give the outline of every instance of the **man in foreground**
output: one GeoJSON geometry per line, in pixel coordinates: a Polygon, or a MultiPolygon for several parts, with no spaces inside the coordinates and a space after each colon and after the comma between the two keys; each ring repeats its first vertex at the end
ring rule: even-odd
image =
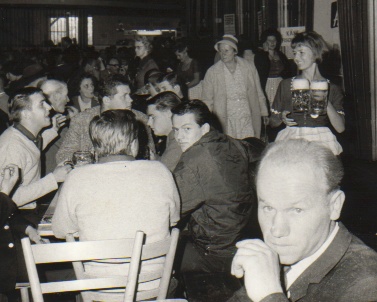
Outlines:
{"type": "Polygon", "coordinates": [[[183,152],[174,172],[182,203],[181,219],[191,214],[189,222],[190,239],[185,248],[181,268],[181,272],[229,272],[232,259],[236,251],[235,244],[241,237],[242,231],[249,220],[255,196],[249,171],[250,154],[242,143],[223,134],[211,128],[211,114],[207,106],[199,100],[184,102],[172,109],[173,116],[172,120],[175,137],[183,152]]]}
{"type": "MultiPolygon", "coordinates": [[[[158,161],[140,160],[136,161],[135,157],[138,152],[138,124],[133,113],[129,110],[109,110],[96,117],[91,121],[89,131],[98,159],[98,163],[85,165],[74,169],[73,173],[68,177],[59,194],[57,205],[52,221],[52,227],[55,237],[64,238],[69,233],[79,233],[80,241],[111,239],[132,238],[137,230],[143,231],[146,235],[146,243],[156,242],[166,238],[170,235],[169,227],[173,226],[179,221],[180,203],[178,193],[172,175],[164,165],[158,161]]],[[[112,275],[126,275],[129,263],[110,263],[86,262],[85,267],[85,273],[97,276],[112,275]]],[[[142,272],[147,271],[152,272],[164,262],[162,258],[143,261],[142,272]]],[[[159,280],[154,280],[148,286],[152,288],[158,285],[159,280]]]]}
{"type": "Polygon", "coordinates": [[[15,187],[15,191],[12,198],[19,207],[30,209],[35,209],[36,205],[35,200],[58,188],[58,182],[63,182],[71,169],[70,166],[57,166],[52,172],[41,178],[41,163],[40,158],[41,152],[57,135],[58,127],[56,118],[53,119],[53,126],[48,128],[51,124],[49,113],[51,106],[47,104],[46,100],[41,90],[37,88],[29,87],[18,91],[11,101],[11,108],[10,112],[13,125],[6,130],[0,137],[0,170],[10,164],[15,164],[21,169],[21,183],[15,187]]]}
{"type": "Polygon", "coordinates": [[[257,175],[258,215],[264,241],[255,239],[245,240],[237,243],[238,250],[232,264],[232,273],[238,277],[244,276],[247,293],[242,288],[229,301],[289,301],[377,301],[377,254],[349,232],[338,220],[345,197],[344,193],[338,188],[343,175],[343,168],[339,159],[328,149],[315,143],[302,140],[289,140],[271,145],[262,158],[257,175]],[[282,278],[280,272],[285,272],[282,278]]]}

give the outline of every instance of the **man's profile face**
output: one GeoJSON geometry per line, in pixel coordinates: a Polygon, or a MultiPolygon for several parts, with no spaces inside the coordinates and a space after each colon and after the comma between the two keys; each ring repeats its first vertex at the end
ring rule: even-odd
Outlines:
{"type": "Polygon", "coordinates": [[[175,92],[174,88],[168,81],[164,81],[160,83],[157,83],[157,86],[160,92],[168,91],[175,92]]]}
{"type": "Polygon", "coordinates": [[[112,73],[115,74],[119,72],[120,64],[119,66],[119,61],[116,59],[111,59],[107,65],[107,69],[112,73]]]}
{"type": "Polygon", "coordinates": [[[175,138],[182,150],[184,152],[195,143],[200,140],[201,137],[206,133],[203,128],[206,124],[202,126],[198,125],[195,119],[195,115],[192,113],[188,113],[183,115],[173,115],[172,121],[175,138]]]}
{"type": "Polygon", "coordinates": [[[45,98],[42,93],[34,93],[29,97],[31,102],[31,107],[29,110],[30,117],[34,124],[34,125],[38,125],[41,129],[50,125],[51,124],[51,120],[49,116],[49,111],[51,110],[51,106],[47,103],[45,98]]]}
{"type": "Polygon", "coordinates": [[[130,89],[128,85],[119,85],[115,88],[117,89],[117,93],[109,99],[111,99],[111,104],[109,109],[131,109],[131,106],[133,101],[131,97],[130,96],[130,89]]]}
{"type": "Polygon", "coordinates": [[[156,109],[156,105],[149,105],[147,109],[148,121],[148,125],[153,131],[156,136],[166,136],[170,133],[172,129],[172,125],[171,116],[172,114],[170,110],[164,111],[160,111],[156,109]]]}
{"type": "Polygon", "coordinates": [[[317,251],[326,240],[330,234],[331,220],[330,216],[332,212],[329,201],[331,196],[327,192],[327,187],[322,173],[314,173],[310,164],[299,163],[292,166],[284,165],[283,167],[270,161],[265,163],[261,168],[258,174],[257,182],[258,202],[258,217],[265,243],[272,249],[278,253],[281,263],[287,265],[293,264],[311,255],[317,251]]]}
{"type": "Polygon", "coordinates": [[[64,88],[61,93],[54,93],[50,98],[49,96],[49,100],[53,108],[56,112],[62,113],[65,111],[65,107],[67,104],[69,100],[68,97],[68,92],[67,88],[64,88]]]}

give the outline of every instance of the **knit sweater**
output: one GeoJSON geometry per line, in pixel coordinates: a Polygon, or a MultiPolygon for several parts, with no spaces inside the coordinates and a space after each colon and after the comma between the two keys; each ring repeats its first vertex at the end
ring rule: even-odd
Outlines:
{"type": "MultiPolygon", "coordinates": [[[[0,137],[0,169],[2,169],[9,164],[15,164],[21,169],[21,183],[17,188],[13,196],[13,200],[19,207],[27,204],[29,204],[21,208],[36,208],[35,200],[58,188],[55,178],[52,173],[49,174],[42,178],[41,178],[41,172],[40,151],[33,142],[18,130],[13,127],[9,127],[0,137]]],[[[43,141],[43,147],[46,147],[51,140],[57,136],[57,132],[51,128],[42,133],[43,141]]]]}

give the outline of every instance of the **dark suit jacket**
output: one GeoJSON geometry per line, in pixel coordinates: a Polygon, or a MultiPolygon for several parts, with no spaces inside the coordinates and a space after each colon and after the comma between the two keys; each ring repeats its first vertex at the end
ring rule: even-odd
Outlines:
{"type": "MultiPolygon", "coordinates": [[[[340,229],[333,241],[324,253],[310,266],[302,273],[289,289],[291,295],[289,299],[283,294],[271,294],[260,302],[285,302],[289,301],[312,302],[324,302],[328,301],[355,302],[377,301],[377,253],[354,236],[340,223],[340,229]]],[[[228,302],[250,301],[244,288],[241,288],[228,302]]]]}

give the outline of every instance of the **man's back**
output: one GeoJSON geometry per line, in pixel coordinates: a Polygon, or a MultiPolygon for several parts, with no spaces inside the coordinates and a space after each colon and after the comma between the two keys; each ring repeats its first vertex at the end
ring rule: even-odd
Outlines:
{"type": "Polygon", "coordinates": [[[205,250],[210,250],[220,255],[230,255],[235,249],[234,243],[240,239],[241,233],[247,222],[255,199],[248,169],[248,160],[247,153],[237,141],[216,131],[210,131],[183,153],[174,173],[182,200],[182,215],[184,216],[192,212],[190,222],[190,228],[195,243],[205,250]]]}

